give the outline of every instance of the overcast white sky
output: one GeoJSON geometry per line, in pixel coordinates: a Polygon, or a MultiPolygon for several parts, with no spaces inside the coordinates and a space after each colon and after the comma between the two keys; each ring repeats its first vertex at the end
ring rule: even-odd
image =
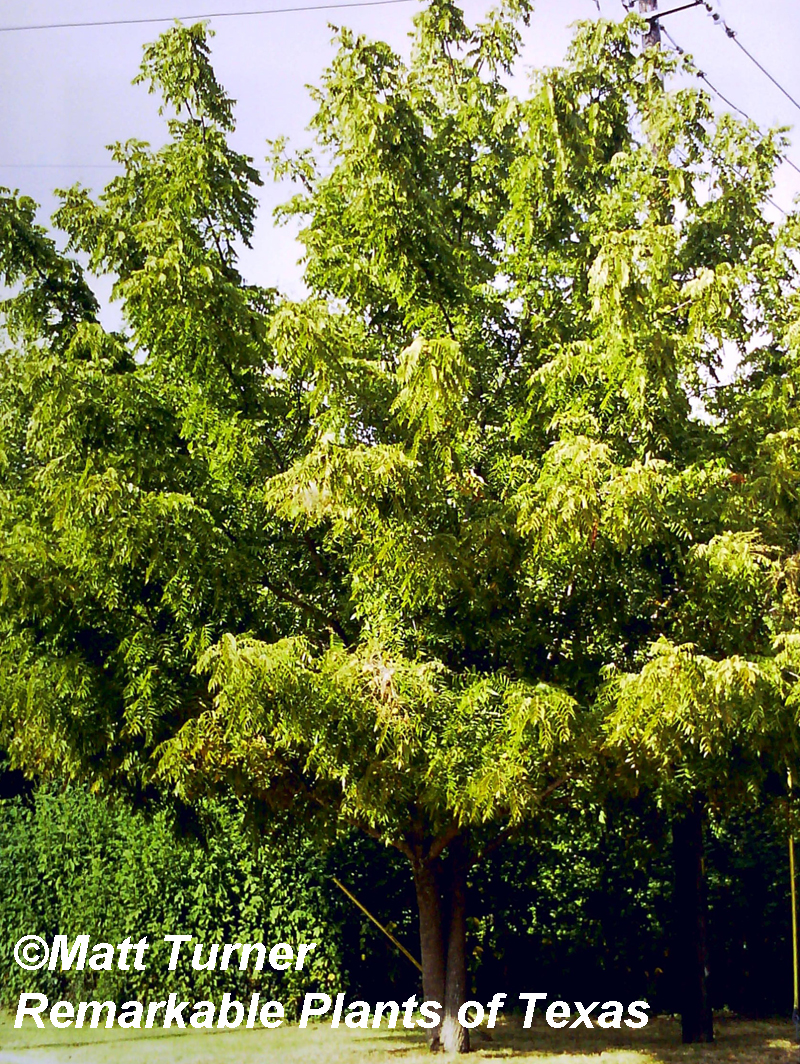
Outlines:
{"type": "MultiPolygon", "coordinates": [[[[111,175],[105,145],[134,136],[159,143],[164,137],[155,99],[130,83],[139,66],[142,46],[167,26],[147,24],[0,33],[0,184],[20,189],[41,203],[45,220],[56,204],[52,189],[78,182],[98,190],[111,175]]],[[[235,145],[262,165],[266,140],[282,134],[301,142],[312,110],[305,85],[316,82],[332,54],[330,22],[347,25],[405,51],[415,2],[392,6],[212,19],[214,62],[219,78],[238,103],[235,145]]],[[[664,24],[722,91],[764,125],[797,123],[800,112],[756,69],[702,8],[671,15],[664,24]]],[[[0,0],[0,27],[54,22],[198,15],[213,12],[310,4],[314,0],[0,0]]],[[[800,0],[713,0],[715,7],[738,33],[742,41],[800,101],[800,0]]],[[[298,251],[290,231],[272,229],[271,212],[292,190],[268,182],[263,191],[254,248],[242,264],[248,279],[298,296],[301,291],[298,251]]],[[[524,40],[523,68],[555,64],[562,58],[575,20],[598,17],[597,0],[539,0],[524,40]]],[[[774,198],[786,207],[800,190],[800,175],[783,166],[774,198]]],[[[482,15],[492,0],[463,0],[468,22],[482,15]]],[[[624,14],[621,0],[599,0],[603,16],[617,19],[624,14]]],[[[687,0],[660,0],[662,12],[687,0]]],[[[800,166],[800,143],[792,153],[800,166]]]]}

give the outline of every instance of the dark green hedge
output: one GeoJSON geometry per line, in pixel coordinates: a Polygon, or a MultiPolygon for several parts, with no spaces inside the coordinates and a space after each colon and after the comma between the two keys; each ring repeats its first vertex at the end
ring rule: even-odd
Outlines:
{"type": "MultiPolygon", "coordinates": [[[[283,1001],[289,1012],[305,991],[320,989],[368,999],[405,997],[420,990],[418,973],[332,884],[335,874],[416,954],[418,945],[414,889],[404,858],[356,834],[325,851],[285,836],[280,850],[263,843],[258,852],[237,808],[221,803],[200,804],[196,834],[180,836],[175,818],[167,811],[147,815],[74,789],[41,789],[18,799],[0,800],[0,984],[3,1003],[14,1004],[20,992],[39,991],[51,997],[149,999],[174,991],[196,1001],[259,991],[283,1001]],[[56,933],[114,943],[147,935],[152,944],[146,972],[25,973],[13,960],[13,945],[22,934],[38,934],[50,941],[56,933]],[[192,934],[199,943],[317,941],[306,972],[194,972],[187,959],[173,974],[167,970],[166,933],[192,934]]],[[[494,993],[540,990],[569,999],[646,997],[656,1010],[675,1011],[677,974],[672,967],[671,861],[668,823],[652,809],[623,805],[599,815],[559,814],[530,836],[509,843],[473,872],[470,929],[472,995],[486,999],[494,993]]],[[[712,961],[711,990],[715,1006],[757,1016],[791,1011],[791,950],[786,845],[765,813],[730,818],[709,832],[707,857],[712,961]]]]}
{"type": "MultiPolygon", "coordinates": [[[[618,808],[608,807],[603,814],[562,813],[533,838],[506,846],[473,876],[474,911],[482,916],[472,922],[478,997],[497,990],[538,989],[569,1000],[646,998],[656,1011],[674,1013],[679,1009],[681,974],[674,965],[673,877],[670,823],[653,808],[620,804],[618,808]]],[[[709,903],[710,989],[713,1006],[750,1016],[792,1015],[791,908],[786,840],[766,810],[752,810],[710,825],[706,838],[706,867],[709,903]]]]}
{"type": "Polygon", "coordinates": [[[200,807],[203,838],[177,838],[171,816],[165,811],[149,817],[74,789],[59,793],[42,789],[27,803],[17,800],[0,802],[0,982],[5,1002],[14,1002],[21,992],[39,992],[58,997],[146,1000],[173,991],[197,999],[217,999],[224,991],[244,995],[257,990],[283,1001],[287,1008],[309,988],[339,988],[343,978],[338,929],[340,917],[331,906],[331,890],[320,858],[306,847],[274,859],[262,850],[258,855],[237,811],[219,804],[200,807]],[[89,934],[93,940],[117,944],[129,935],[136,941],[146,934],[150,942],[146,971],[24,972],[13,960],[13,944],[25,934],[37,934],[50,941],[55,934],[89,934]],[[163,934],[190,934],[204,944],[232,942],[318,942],[303,972],[276,973],[267,965],[263,971],[192,971],[186,947],[183,961],[173,973],[167,970],[169,948],[163,934]]]}

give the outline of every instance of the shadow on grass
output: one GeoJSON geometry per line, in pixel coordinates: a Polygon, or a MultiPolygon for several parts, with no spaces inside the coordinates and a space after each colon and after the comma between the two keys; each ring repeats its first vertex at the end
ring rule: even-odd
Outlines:
{"type": "MultiPolygon", "coordinates": [[[[553,1029],[542,1023],[534,1024],[530,1030],[523,1030],[520,1020],[507,1020],[491,1032],[479,1030],[472,1034],[473,1054],[485,1059],[548,1061],[576,1064],[585,1061],[603,1061],[636,1064],[678,1064],[689,1061],[736,1064],[800,1064],[800,1048],[793,1041],[793,1027],[789,1021],[749,1021],[723,1016],[715,1019],[715,1042],[710,1045],[682,1045],[679,1020],[657,1016],[642,1030],[585,1030],[553,1029]]],[[[361,1045],[364,1057],[398,1059],[426,1052],[425,1035],[407,1032],[387,1034],[364,1039],[361,1045]]]]}
{"type": "MultiPolygon", "coordinates": [[[[433,1057],[427,1051],[424,1031],[332,1029],[323,1023],[304,1030],[288,1025],[275,1030],[185,1031],[86,1030],[79,1039],[73,1030],[14,1030],[8,1016],[0,1018],[0,1064],[211,1064],[262,1064],[263,1060],[283,1064],[418,1064],[453,1058],[433,1057]]],[[[717,1041],[711,1046],[682,1046],[678,1021],[663,1017],[653,1018],[643,1030],[557,1030],[540,1023],[525,1031],[519,1018],[511,1017],[492,1031],[473,1031],[473,1059],[535,1064],[723,1064],[800,1064],[800,1050],[792,1042],[793,1029],[789,1022],[755,1022],[719,1016],[716,1023],[717,1041]]]]}

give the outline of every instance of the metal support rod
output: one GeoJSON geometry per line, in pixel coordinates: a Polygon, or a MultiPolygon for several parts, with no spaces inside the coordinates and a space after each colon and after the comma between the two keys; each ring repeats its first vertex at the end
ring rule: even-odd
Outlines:
{"type": "Polygon", "coordinates": [[[422,971],[422,965],[378,920],[336,877],[331,877],[333,881],[346,896],[374,923],[393,944],[396,948],[402,952],[421,973],[422,971]]]}
{"type": "Polygon", "coordinates": [[[656,16],[651,16],[651,18],[655,17],[661,19],[670,15],[691,9],[697,7],[702,6],[702,0],[693,0],[693,2],[685,4],[681,6],[658,12],[656,16]]]}

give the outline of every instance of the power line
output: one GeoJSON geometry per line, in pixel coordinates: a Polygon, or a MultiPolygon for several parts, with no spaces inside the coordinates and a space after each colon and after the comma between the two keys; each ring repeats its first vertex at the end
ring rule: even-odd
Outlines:
{"type": "MultiPolygon", "coordinates": [[[[719,97],[730,107],[749,121],[754,121],[745,111],[730,100],[717,88],[710,81],[704,71],[698,68],[693,68],[693,72],[708,85],[715,94],[719,97]]],[[[685,50],[676,41],[669,32],[665,30],[664,33],[676,52],[681,56],[686,55],[685,50]]]]}
{"type": "MultiPolygon", "coordinates": [[[[695,2],[654,15],[650,21],[697,6],[703,6],[715,22],[723,28],[727,36],[746,56],[779,90],[800,112],[800,101],[790,92],[781,83],[740,40],[736,31],[732,29],[718,12],[714,11],[709,0],[695,0],[695,2]]],[[[629,11],[633,1],[622,0],[623,7],[629,11]]],[[[736,110],[743,113],[740,108],[726,100],[736,110]]],[[[717,95],[725,99],[722,93],[715,89],[717,95]]],[[[669,36],[663,26],[662,31],[669,36]]]]}
{"type": "Polygon", "coordinates": [[[291,6],[267,9],[238,11],[228,11],[165,17],[141,18],[41,24],[24,24],[8,26],[0,26],[0,33],[9,32],[131,25],[165,23],[181,21],[257,16],[308,11],[313,11],[382,6],[411,3],[416,0],[350,0],[352,2],[326,3],[304,6],[291,6]]]}
{"type": "MultiPolygon", "coordinates": [[[[394,5],[414,2],[414,0],[354,0],[347,2],[267,9],[199,14],[169,17],[146,18],[42,24],[28,24],[13,26],[0,26],[0,33],[36,30],[164,23],[179,20],[190,20],[233,17],[244,17],[297,12],[394,5]]],[[[736,31],[731,29],[719,13],[714,12],[708,0],[693,0],[693,2],[652,15],[651,21],[699,6],[704,6],[714,20],[724,28],[726,34],[790,101],[800,111],[800,104],[739,40],[736,31]]],[[[0,163],[0,169],[114,169],[116,164],[33,163],[29,164],[0,163]]],[[[747,112],[737,105],[712,83],[704,71],[698,68],[694,72],[726,104],[753,124],[758,125],[747,112]]],[[[663,33],[681,56],[686,53],[667,30],[661,27],[663,33]]],[[[780,158],[800,175],[800,167],[785,154],[780,158]]],[[[635,0],[621,0],[623,6],[628,12],[635,0]]],[[[595,1],[599,11],[599,0],[595,1]]]]}
{"type": "Polygon", "coordinates": [[[728,35],[742,51],[758,68],[790,101],[796,109],[800,110],[800,103],[759,61],[741,42],[733,32],[728,30],[728,35]]]}
{"type": "MultiPolygon", "coordinates": [[[[713,83],[702,69],[695,67],[694,72],[720,99],[739,114],[758,128],[759,124],[743,109],[737,105],[731,100],[713,83]]],[[[675,40],[668,31],[662,30],[679,55],[684,55],[685,51],[675,40]]],[[[800,175],[800,167],[791,158],[784,154],[780,154],[780,158],[796,172],[800,175]]]]}
{"type": "MultiPolygon", "coordinates": [[[[746,119],[758,127],[754,120],[744,110],[740,108],[731,101],[715,87],[702,70],[695,69],[695,74],[705,82],[714,93],[746,119]]],[[[789,213],[770,196],[766,193],[765,198],[778,212],[788,219],[789,213]]],[[[685,51],[668,32],[664,31],[665,35],[679,55],[684,55],[685,51]]],[[[791,159],[784,155],[778,156],[800,174],[800,168],[791,159]]],[[[745,176],[738,168],[733,166],[734,171],[741,177],[745,176]]],[[[681,160],[685,163],[687,159],[685,157],[681,160]]]]}
{"type": "MultiPolygon", "coordinates": [[[[713,92],[728,105],[753,124],[759,126],[744,110],[733,103],[719,90],[714,85],[703,71],[695,68],[695,74],[704,81],[713,92]]],[[[684,55],[685,51],[674,39],[669,32],[662,27],[662,32],[680,55],[684,55]]],[[[789,213],[770,196],[766,194],[765,199],[786,218],[789,213]]],[[[800,174],[800,167],[784,154],[779,157],[800,174]]],[[[624,9],[629,12],[635,0],[620,0],[624,9]]],[[[702,0],[703,6],[711,12],[711,7],[706,0],[702,0]]],[[[720,16],[714,14],[715,20],[719,20],[720,16]]],[[[684,157],[683,162],[687,161],[684,157]]]]}
{"type": "Polygon", "coordinates": [[[732,29],[718,12],[713,11],[711,4],[707,0],[703,0],[703,5],[710,14],[713,20],[723,28],[727,36],[779,90],[800,112],[800,103],[770,72],[742,43],[739,39],[736,31],[732,29]]]}

